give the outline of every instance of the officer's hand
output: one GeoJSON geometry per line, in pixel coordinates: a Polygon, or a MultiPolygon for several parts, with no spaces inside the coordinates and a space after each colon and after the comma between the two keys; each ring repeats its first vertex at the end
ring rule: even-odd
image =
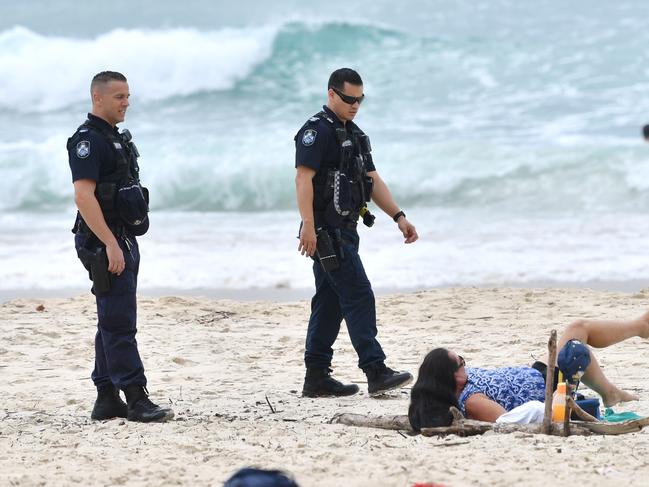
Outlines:
{"type": "Polygon", "coordinates": [[[402,233],[405,238],[405,243],[407,244],[415,242],[418,238],[418,235],[416,231],[415,226],[408,221],[406,217],[401,217],[398,222],[398,228],[402,233]]]}
{"type": "Polygon", "coordinates": [[[106,251],[108,259],[108,271],[114,274],[119,275],[124,271],[125,265],[125,261],[123,252],[116,240],[115,242],[110,244],[106,246],[106,251]]]}
{"type": "Polygon", "coordinates": [[[316,241],[317,241],[315,229],[313,224],[303,224],[303,225],[300,231],[300,241],[298,249],[301,253],[301,255],[305,255],[309,257],[313,256],[316,250],[316,241]]]}

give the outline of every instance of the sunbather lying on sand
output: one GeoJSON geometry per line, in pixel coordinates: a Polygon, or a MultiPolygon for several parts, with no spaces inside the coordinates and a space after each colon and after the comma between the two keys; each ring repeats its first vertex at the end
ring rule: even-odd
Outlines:
{"type": "MultiPolygon", "coordinates": [[[[444,348],[436,348],[427,354],[420,367],[417,380],[412,389],[409,411],[409,419],[415,431],[423,427],[446,426],[452,422],[452,416],[449,410],[450,406],[456,406],[467,418],[486,421],[493,421],[506,412],[526,402],[534,400],[545,401],[545,364],[537,362],[531,367],[511,367],[492,369],[465,367],[465,361],[460,355],[444,348]]],[[[623,401],[638,400],[638,396],[619,389],[607,379],[589,347],[604,348],[635,336],[649,339],[649,312],[637,319],[629,321],[579,320],[569,325],[560,337],[557,348],[561,350],[572,339],[580,342],[573,342],[590,361],[581,378],[582,382],[594,391],[601,395],[604,405],[608,407],[623,401]]]]}

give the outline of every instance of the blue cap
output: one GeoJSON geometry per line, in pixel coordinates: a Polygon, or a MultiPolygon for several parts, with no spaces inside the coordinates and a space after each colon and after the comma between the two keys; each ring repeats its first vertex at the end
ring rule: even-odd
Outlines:
{"type": "Polygon", "coordinates": [[[564,375],[566,381],[574,384],[578,382],[591,361],[590,352],[588,346],[576,339],[572,339],[567,342],[560,351],[558,355],[557,362],[558,367],[564,375]]]}

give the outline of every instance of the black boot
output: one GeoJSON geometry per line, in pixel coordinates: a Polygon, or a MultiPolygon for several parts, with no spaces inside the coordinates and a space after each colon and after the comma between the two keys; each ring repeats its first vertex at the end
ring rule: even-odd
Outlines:
{"type": "Polygon", "coordinates": [[[363,369],[367,377],[368,385],[368,392],[371,396],[381,394],[385,392],[405,386],[413,380],[413,376],[407,372],[401,372],[395,371],[387,367],[381,362],[369,366],[363,369]]]}
{"type": "Polygon", "coordinates": [[[309,367],[306,372],[302,395],[306,397],[346,396],[356,394],[359,390],[358,386],[354,384],[345,385],[331,377],[331,369],[327,368],[313,368],[309,367]]]}
{"type": "Polygon", "coordinates": [[[91,420],[105,420],[117,417],[122,418],[127,418],[127,405],[124,403],[119,394],[119,390],[111,384],[98,388],[98,394],[91,415],[91,420]]]}
{"type": "Polygon", "coordinates": [[[173,418],[174,414],[170,408],[163,408],[150,401],[148,397],[148,392],[144,386],[138,385],[129,385],[124,390],[126,396],[128,409],[127,414],[128,421],[143,422],[162,422],[167,420],[173,418]]]}

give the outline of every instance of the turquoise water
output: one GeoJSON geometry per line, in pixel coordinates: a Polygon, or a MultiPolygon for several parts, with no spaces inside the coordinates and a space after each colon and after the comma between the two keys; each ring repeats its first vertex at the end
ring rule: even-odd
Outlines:
{"type": "MultiPolygon", "coordinates": [[[[205,223],[227,225],[225,233],[245,227],[238,244],[244,256],[263,245],[275,246],[276,235],[258,241],[255,230],[272,217],[287,231],[279,247],[293,253],[295,220],[293,134],[324,103],[327,76],[338,66],[354,66],[364,78],[367,100],[356,120],[371,137],[376,166],[408,214],[421,216],[416,226],[428,237],[406,251],[412,268],[396,270],[380,255],[385,246],[396,245],[397,258],[404,249],[393,242],[393,231],[367,233],[367,245],[376,244],[376,253],[367,257],[388,286],[400,287],[540,280],[641,279],[646,273],[644,216],[649,208],[649,147],[641,141],[640,127],[649,121],[648,32],[645,25],[649,7],[644,1],[588,2],[441,1],[437,2],[330,1],[326,8],[297,1],[224,3],[193,0],[184,2],[114,2],[91,9],[70,1],[0,2],[0,127],[0,229],[5,271],[0,271],[0,287],[43,287],[16,259],[33,238],[27,223],[52,229],[44,240],[52,243],[52,262],[38,265],[54,275],[67,274],[67,234],[56,232],[74,213],[64,142],[89,110],[88,82],[101,69],[119,69],[129,77],[133,102],[124,125],[133,132],[140,148],[143,178],[151,190],[153,212],[164,227],[184,214],[187,234],[201,234],[205,223]],[[521,260],[498,257],[488,251],[493,241],[502,246],[499,252],[530,256],[521,260]],[[537,254],[558,231],[562,246],[537,254]],[[430,267],[419,272],[422,260],[430,267]]],[[[247,276],[259,267],[252,262],[201,283],[207,287],[308,286],[308,268],[297,278],[289,255],[267,261],[268,277],[251,283],[247,276]]],[[[175,233],[155,237],[176,242],[181,266],[191,253],[208,253],[213,243],[201,238],[188,249],[175,233]]],[[[143,275],[144,285],[159,281],[159,275],[143,275]]],[[[219,253],[237,257],[239,250],[227,248],[219,253]]],[[[168,277],[169,286],[192,287],[168,277]]],[[[70,287],[84,282],[71,275],[70,287]]]]}

